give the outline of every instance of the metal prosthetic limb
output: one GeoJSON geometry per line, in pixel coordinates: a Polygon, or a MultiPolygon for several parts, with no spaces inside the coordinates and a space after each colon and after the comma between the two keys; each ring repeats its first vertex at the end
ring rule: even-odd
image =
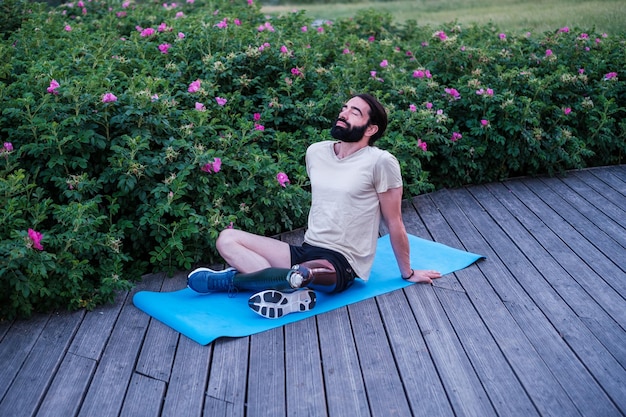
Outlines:
{"type": "Polygon", "coordinates": [[[311,289],[331,293],[336,287],[336,272],[332,264],[324,259],[304,262],[289,269],[283,268],[269,268],[248,274],[240,273],[234,276],[233,280],[233,284],[236,288],[257,291],[272,289],[281,291],[288,290],[294,290],[300,288],[307,287],[311,289]]]}

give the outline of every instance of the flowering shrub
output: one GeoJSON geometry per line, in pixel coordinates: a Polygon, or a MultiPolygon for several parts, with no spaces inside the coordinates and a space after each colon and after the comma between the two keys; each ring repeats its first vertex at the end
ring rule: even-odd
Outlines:
{"type": "Polygon", "coordinates": [[[20,12],[17,27],[1,42],[0,85],[0,189],[3,209],[0,236],[0,317],[30,314],[37,309],[90,307],[112,299],[117,290],[128,288],[143,271],[189,269],[195,264],[219,262],[213,242],[222,228],[234,227],[269,235],[304,225],[310,198],[303,156],[309,143],[329,138],[328,129],[344,101],[354,93],[366,91],[378,96],[390,112],[388,133],[377,143],[397,155],[403,170],[406,195],[521,175],[560,172],[566,169],[624,162],[625,138],[624,36],[563,28],[547,34],[507,34],[491,26],[462,28],[454,23],[435,29],[415,25],[395,26],[388,15],[367,10],[351,20],[313,24],[300,12],[277,18],[266,18],[252,0],[149,4],[93,1],[69,3],[50,10],[35,2],[20,12]]]}

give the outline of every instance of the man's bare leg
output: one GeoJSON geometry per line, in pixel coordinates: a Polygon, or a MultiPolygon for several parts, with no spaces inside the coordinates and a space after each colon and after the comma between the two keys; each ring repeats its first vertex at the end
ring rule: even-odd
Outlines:
{"type": "Polygon", "coordinates": [[[217,240],[216,244],[218,251],[224,260],[238,271],[242,273],[249,273],[272,267],[283,268],[291,268],[291,257],[289,244],[272,238],[252,234],[244,231],[233,229],[226,229],[221,232],[217,240]]]}

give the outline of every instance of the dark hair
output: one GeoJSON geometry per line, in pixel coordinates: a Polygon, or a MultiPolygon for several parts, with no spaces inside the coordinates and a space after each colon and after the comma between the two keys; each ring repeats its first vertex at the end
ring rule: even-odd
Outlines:
{"type": "Polygon", "coordinates": [[[369,145],[372,146],[375,142],[377,140],[382,137],[386,129],[388,122],[388,118],[386,110],[383,106],[375,97],[370,94],[366,93],[354,95],[360,98],[367,102],[370,108],[369,114],[370,122],[368,123],[378,126],[378,130],[369,140],[369,145]]]}

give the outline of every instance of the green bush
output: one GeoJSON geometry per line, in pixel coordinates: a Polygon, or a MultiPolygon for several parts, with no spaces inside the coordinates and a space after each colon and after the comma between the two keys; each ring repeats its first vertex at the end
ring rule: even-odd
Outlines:
{"type": "Polygon", "coordinates": [[[0,317],[26,316],[37,310],[90,307],[112,300],[117,290],[127,289],[142,272],[183,269],[220,260],[213,244],[220,230],[229,226],[269,235],[305,225],[310,196],[303,157],[308,144],[329,138],[328,128],[344,101],[353,93],[367,91],[377,95],[390,111],[389,131],[378,145],[391,151],[401,160],[407,195],[519,175],[554,174],[571,168],[622,163],[625,146],[624,36],[562,29],[541,35],[502,34],[493,26],[461,28],[454,23],[435,29],[410,23],[395,27],[389,15],[368,11],[348,20],[316,25],[299,12],[273,19],[262,15],[257,5],[248,2],[116,3],[97,1],[68,3],[53,9],[31,3],[14,22],[20,22],[0,45],[0,135],[4,145],[0,153],[0,192],[3,209],[0,231],[0,317]]]}

